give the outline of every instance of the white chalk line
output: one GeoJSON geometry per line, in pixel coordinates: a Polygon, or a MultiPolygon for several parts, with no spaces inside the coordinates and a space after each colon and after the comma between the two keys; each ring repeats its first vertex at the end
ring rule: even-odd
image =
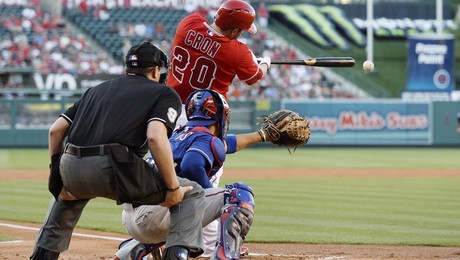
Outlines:
{"type": "Polygon", "coordinates": [[[257,253],[249,253],[249,257],[250,256],[258,257],[256,256],[264,257],[268,256],[277,257],[297,257],[304,258],[312,260],[328,260],[345,259],[345,257],[341,256],[332,256],[316,257],[312,257],[307,255],[297,254],[275,254],[257,253]]]}
{"type": "MultiPolygon", "coordinates": [[[[79,233],[74,232],[72,235],[73,236],[91,238],[110,240],[120,241],[124,241],[126,239],[109,236],[102,236],[94,235],[79,233]]],[[[26,230],[37,231],[40,229],[38,228],[31,227],[25,226],[12,224],[2,223],[0,221],[0,226],[6,227],[26,230]]],[[[249,253],[249,256],[265,256],[286,257],[303,257],[303,255],[297,255],[276,254],[254,253],[249,253]]],[[[322,260],[328,260],[343,259],[346,257],[336,256],[328,256],[324,257],[316,258],[313,259],[322,260]]],[[[19,243],[24,241],[22,240],[16,240],[12,241],[8,241],[0,242],[0,244],[13,243],[19,243]]]]}
{"type": "MultiPolygon", "coordinates": [[[[108,236],[103,236],[86,234],[74,232],[72,235],[73,236],[91,238],[103,239],[108,240],[123,241],[126,239],[108,236]]],[[[4,223],[0,223],[0,226],[8,227],[12,228],[28,230],[37,231],[40,229],[38,228],[30,227],[19,225],[10,224],[4,223]]]]}
{"type": "Polygon", "coordinates": [[[0,241],[0,244],[6,244],[21,243],[25,241],[21,240],[14,240],[12,241],[0,241]]]}

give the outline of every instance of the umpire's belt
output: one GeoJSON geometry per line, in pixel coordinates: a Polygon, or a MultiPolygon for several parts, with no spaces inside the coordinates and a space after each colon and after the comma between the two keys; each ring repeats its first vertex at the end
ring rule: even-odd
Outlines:
{"type": "MultiPolygon", "coordinates": [[[[124,145],[116,144],[108,144],[93,146],[77,146],[70,143],[68,143],[65,149],[65,153],[68,153],[79,157],[95,156],[97,155],[102,156],[108,154],[108,150],[107,147],[115,145],[122,146],[124,145]]],[[[127,151],[129,151],[128,147],[126,147],[127,151]]]]}

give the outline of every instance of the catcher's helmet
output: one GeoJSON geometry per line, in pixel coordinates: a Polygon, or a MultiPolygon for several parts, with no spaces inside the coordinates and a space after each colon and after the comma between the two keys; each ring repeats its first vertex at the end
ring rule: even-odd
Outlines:
{"type": "Polygon", "coordinates": [[[256,34],[257,29],[254,23],[255,18],[256,14],[254,9],[251,5],[244,1],[240,0],[228,0],[221,5],[217,11],[215,17],[214,17],[216,25],[220,28],[224,30],[236,28],[247,31],[252,34],[256,34]]]}
{"type": "Polygon", "coordinates": [[[213,90],[204,89],[206,90],[198,90],[190,94],[185,103],[186,116],[188,120],[187,125],[194,126],[208,126],[217,123],[220,128],[219,138],[223,140],[227,134],[228,130],[231,113],[231,110],[224,96],[213,90]]]}

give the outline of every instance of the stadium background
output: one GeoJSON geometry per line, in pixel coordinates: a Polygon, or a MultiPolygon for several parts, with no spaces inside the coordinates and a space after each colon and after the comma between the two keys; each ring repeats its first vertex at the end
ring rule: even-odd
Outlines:
{"type": "MultiPolygon", "coordinates": [[[[268,23],[258,19],[259,33],[253,37],[245,35],[244,41],[248,42],[258,56],[268,53],[274,57],[353,56],[358,64],[353,68],[330,69],[294,66],[272,66],[269,77],[252,89],[236,80],[232,87],[233,118],[230,131],[241,132],[254,130],[257,116],[282,108],[299,110],[311,118],[313,134],[310,144],[297,150],[292,156],[280,149],[249,149],[229,159],[226,181],[232,178],[250,183],[257,191],[258,215],[249,239],[252,252],[283,254],[270,257],[262,254],[261,259],[434,259],[458,259],[458,181],[459,173],[458,152],[459,136],[456,132],[456,114],[460,109],[455,84],[448,96],[428,95],[416,100],[402,100],[401,95],[407,84],[407,34],[415,31],[392,26],[399,19],[419,20],[420,27],[414,33],[434,33],[434,0],[406,1],[374,0],[376,22],[374,59],[377,71],[364,74],[360,65],[366,58],[366,50],[362,43],[334,38],[335,45],[325,46],[311,38],[300,35],[279,16],[277,5],[296,6],[300,0],[258,1],[252,3],[258,11],[263,2],[268,12],[268,23]],[[265,244],[260,242],[280,241],[284,244],[265,244]]],[[[0,149],[0,211],[0,242],[0,256],[9,259],[24,259],[31,251],[36,230],[27,230],[39,226],[46,211],[49,194],[46,189],[48,160],[46,150],[48,129],[57,116],[87,89],[100,81],[123,74],[123,55],[129,45],[146,39],[154,41],[166,51],[177,23],[185,14],[201,5],[200,11],[207,13],[219,5],[220,1],[184,1],[96,0],[90,1],[0,0],[0,149]],[[9,227],[4,223],[25,226],[21,229],[9,227]]],[[[118,232],[97,234],[126,238],[119,223],[119,208],[112,201],[94,200],[79,224],[77,232],[94,234],[92,229],[118,232]]],[[[72,241],[70,251],[63,254],[63,259],[110,259],[119,241],[106,241],[76,236],[72,241]]],[[[319,7],[338,7],[344,16],[357,27],[366,16],[366,0],[321,1],[301,1],[319,7]]],[[[458,37],[456,14],[459,1],[444,1],[443,9],[446,31],[458,37]]],[[[359,36],[366,35],[361,27],[359,36]]]]}
{"type": "MultiPolygon", "coordinates": [[[[296,109],[301,113],[312,118],[312,145],[417,145],[454,146],[460,144],[460,136],[456,132],[457,120],[456,115],[460,108],[456,86],[455,67],[451,68],[451,86],[446,90],[432,91],[426,96],[406,100],[401,98],[408,80],[408,37],[417,34],[432,34],[436,32],[435,1],[374,1],[374,61],[377,69],[372,73],[364,73],[360,66],[366,58],[366,1],[302,1],[251,1],[258,13],[259,33],[253,36],[245,34],[242,40],[250,45],[256,56],[270,55],[272,59],[329,56],[353,56],[357,62],[354,68],[325,68],[278,65],[272,66],[268,76],[253,88],[236,79],[229,92],[234,114],[230,129],[237,133],[255,129],[258,116],[282,108],[296,109]]],[[[146,40],[152,41],[167,52],[178,21],[191,11],[200,11],[212,20],[214,10],[220,5],[220,1],[108,1],[94,1],[74,0],[57,1],[37,0],[31,1],[11,0],[0,2],[0,76],[0,147],[47,147],[47,130],[56,117],[88,88],[104,80],[123,74],[123,59],[127,49],[133,44],[146,40]]],[[[443,33],[457,35],[457,1],[443,1],[443,33]]],[[[455,50],[448,54],[458,56],[455,50]]]]}

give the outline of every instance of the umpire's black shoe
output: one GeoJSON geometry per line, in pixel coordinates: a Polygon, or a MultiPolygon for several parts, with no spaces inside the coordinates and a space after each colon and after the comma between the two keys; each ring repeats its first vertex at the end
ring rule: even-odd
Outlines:
{"type": "Polygon", "coordinates": [[[35,247],[33,253],[32,251],[32,255],[30,257],[31,260],[57,260],[60,254],[61,253],[52,251],[39,247],[35,247]]]}

